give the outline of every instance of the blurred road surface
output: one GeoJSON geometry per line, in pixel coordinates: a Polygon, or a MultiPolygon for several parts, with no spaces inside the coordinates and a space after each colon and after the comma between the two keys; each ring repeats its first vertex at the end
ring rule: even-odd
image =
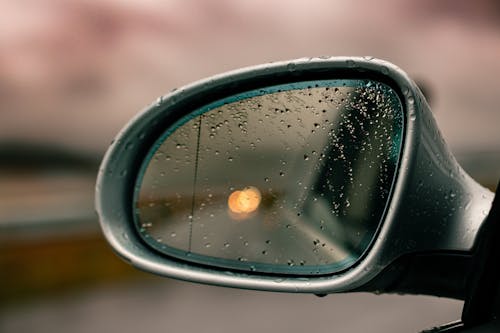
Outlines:
{"type": "Polygon", "coordinates": [[[122,333],[151,332],[196,332],[205,333],[236,332],[240,333],[253,332],[373,332],[418,332],[423,329],[456,320],[460,317],[462,303],[457,301],[421,296],[375,295],[362,293],[330,295],[323,298],[307,295],[282,294],[239,290],[207,286],[156,278],[148,278],[111,286],[92,289],[76,294],[47,298],[38,302],[10,307],[0,314],[0,331],[5,333],[34,332],[40,333],[49,332],[118,332],[122,333]]]}

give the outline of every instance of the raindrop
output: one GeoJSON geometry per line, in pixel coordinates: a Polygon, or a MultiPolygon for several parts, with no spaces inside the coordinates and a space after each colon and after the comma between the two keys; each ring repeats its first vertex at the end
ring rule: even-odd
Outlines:
{"type": "Polygon", "coordinates": [[[464,208],[466,210],[470,209],[472,202],[472,200],[468,199],[464,208]]]}

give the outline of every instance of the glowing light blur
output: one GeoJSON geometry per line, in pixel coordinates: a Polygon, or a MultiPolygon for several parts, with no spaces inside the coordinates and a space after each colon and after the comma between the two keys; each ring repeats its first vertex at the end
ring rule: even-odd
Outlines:
{"type": "Polygon", "coordinates": [[[256,188],[251,186],[241,190],[237,190],[231,193],[228,199],[228,207],[231,212],[237,214],[249,214],[257,210],[260,204],[261,200],[261,192],[256,188]]]}

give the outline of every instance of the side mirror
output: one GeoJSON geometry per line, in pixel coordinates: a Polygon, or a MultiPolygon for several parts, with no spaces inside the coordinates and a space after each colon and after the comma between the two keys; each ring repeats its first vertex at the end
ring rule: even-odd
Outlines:
{"type": "Polygon", "coordinates": [[[110,147],[101,166],[96,192],[96,206],[105,236],[117,253],[133,265],[143,270],[174,278],[217,285],[251,289],[322,294],[354,290],[426,293],[461,298],[465,289],[460,276],[453,282],[436,277],[436,270],[459,272],[466,269],[481,227],[494,196],[474,181],[461,169],[443,142],[425,99],[413,81],[394,65],[380,60],[364,58],[313,58],[264,65],[219,75],[172,92],[161,98],[128,124],[110,147]],[[419,278],[407,277],[409,263],[419,278]],[[425,264],[416,264],[422,256],[427,258],[425,264]]]}

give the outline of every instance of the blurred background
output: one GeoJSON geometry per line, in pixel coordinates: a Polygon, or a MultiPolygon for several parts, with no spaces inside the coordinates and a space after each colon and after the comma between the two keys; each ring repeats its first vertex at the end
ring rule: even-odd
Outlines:
{"type": "Polygon", "coordinates": [[[413,332],[460,318],[462,303],[452,300],[415,296],[357,294],[335,295],[319,298],[309,295],[292,295],[235,290],[196,285],[157,277],[134,270],[116,257],[102,238],[93,206],[93,188],[100,160],[115,134],[130,118],[156,98],[174,88],[211,75],[244,66],[308,56],[335,55],[368,55],[388,60],[398,65],[423,85],[428,94],[434,114],[446,140],[465,169],[482,184],[494,191],[500,176],[500,60],[500,4],[496,0],[462,1],[355,1],[175,0],[154,1],[110,0],[32,0],[0,1],[0,332],[97,332],[102,331],[189,332],[262,331],[311,332],[328,330],[339,332],[413,332]]]}

